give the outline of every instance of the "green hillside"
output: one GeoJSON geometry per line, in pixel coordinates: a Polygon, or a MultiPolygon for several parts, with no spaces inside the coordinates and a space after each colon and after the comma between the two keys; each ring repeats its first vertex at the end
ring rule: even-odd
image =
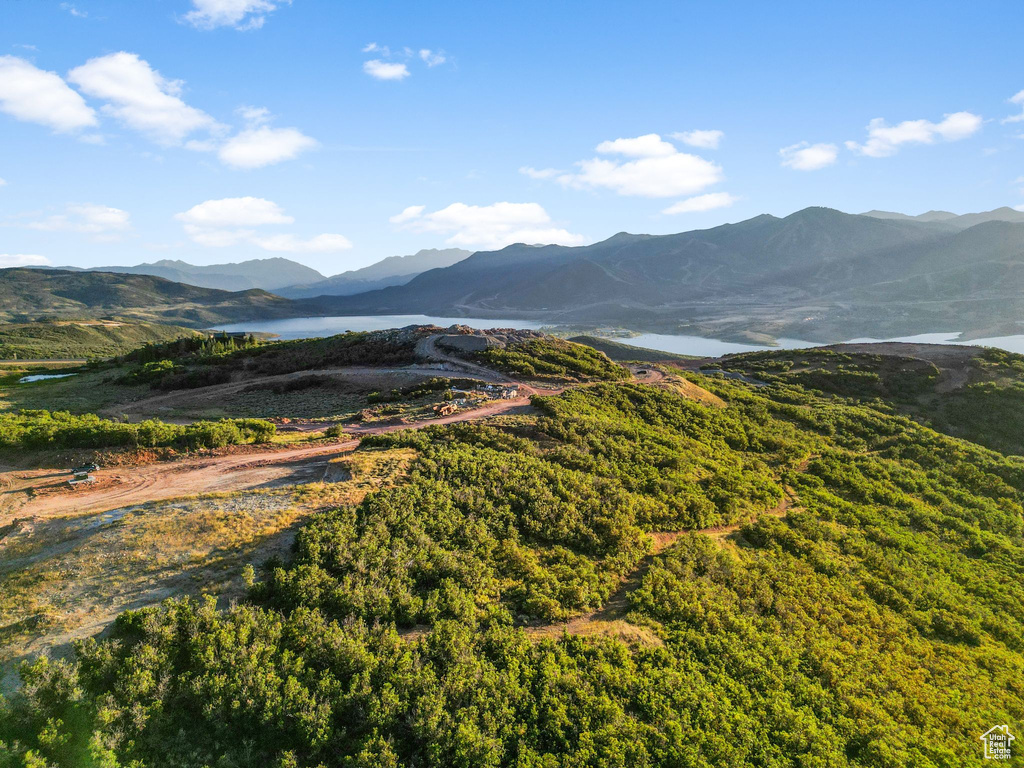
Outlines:
{"type": "Polygon", "coordinates": [[[603,353],[611,359],[617,361],[638,361],[651,362],[680,361],[696,359],[696,357],[665,352],[658,350],[635,346],[615,341],[607,338],[585,335],[569,337],[569,341],[589,346],[603,353]]]}
{"type": "Polygon", "coordinates": [[[0,270],[0,321],[23,322],[47,318],[87,318],[117,316],[196,327],[208,326],[213,323],[244,319],[293,316],[302,312],[296,303],[260,290],[232,292],[187,285],[148,275],[14,268],[0,270]]]}
{"type": "Polygon", "coordinates": [[[291,558],[254,574],[248,600],[221,612],[210,602],[177,601],[122,615],[109,639],[85,642],[70,661],[40,661],[23,672],[24,687],[0,717],[0,753],[9,765],[251,766],[876,766],[889,768],[959,766],[978,760],[978,736],[997,722],[1019,731],[1024,714],[1024,461],[937,432],[897,413],[933,381],[928,365],[892,366],[875,381],[851,376],[870,396],[827,393],[817,379],[785,380],[785,365],[763,359],[760,373],[776,377],[767,388],[698,376],[727,406],[709,407],[657,388],[631,383],[601,383],[535,399],[536,414],[367,438],[362,451],[408,447],[418,455],[407,482],[374,493],[357,505],[324,510],[303,525],[291,558]]]}
{"type": "Polygon", "coordinates": [[[159,343],[194,334],[192,330],[179,326],[140,322],[98,321],[55,321],[31,323],[0,324],[0,359],[42,359],[110,357],[123,354],[148,343],[159,343]]]}

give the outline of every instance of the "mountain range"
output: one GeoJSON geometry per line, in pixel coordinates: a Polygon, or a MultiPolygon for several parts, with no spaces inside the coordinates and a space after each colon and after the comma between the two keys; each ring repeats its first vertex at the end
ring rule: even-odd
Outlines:
{"type": "Polygon", "coordinates": [[[1002,207],[991,211],[959,215],[945,211],[932,210],[915,216],[900,213],[876,210],[869,211],[861,215],[884,219],[946,224],[950,228],[965,229],[983,223],[991,221],[1005,221],[1013,223],[1024,223],[1024,212],[1010,207],[1002,207]]]}
{"type": "Polygon", "coordinates": [[[405,284],[418,275],[428,270],[450,266],[470,256],[472,252],[461,249],[425,249],[409,256],[393,256],[361,269],[349,271],[327,278],[303,284],[293,284],[275,292],[289,298],[305,298],[326,295],[343,296],[405,284]]]}
{"type": "Polygon", "coordinates": [[[239,262],[200,266],[177,260],[164,260],[131,266],[102,266],[83,269],[72,267],[57,267],[61,270],[150,275],[193,286],[231,291],[255,289],[274,291],[299,283],[320,281],[326,278],[316,270],[289,259],[275,257],[264,259],[256,259],[239,262]]]}
{"type": "Polygon", "coordinates": [[[657,236],[620,233],[600,243],[581,247],[512,245],[497,251],[426,250],[410,256],[390,258],[366,268],[276,289],[233,292],[194,286],[188,282],[241,273],[261,283],[320,273],[282,258],[198,268],[181,262],[163,262],[131,268],[175,270],[185,276],[175,281],[148,275],[42,269],[0,270],[0,318],[126,314],[199,327],[223,321],[311,315],[420,314],[536,321],[762,341],[779,336],[826,343],[864,336],[882,338],[929,332],[965,332],[976,337],[1022,333],[1024,316],[1024,214],[1009,208],[960,216],[939,211],[913,216],[876,211],[856,215],[814,206],[781,218],[767,214],[709,229],[657,236]]]}
{"type": "Polygon", "coordinates": [[[425,249],[411,255],[388,257],[367,267],[327,277],[315,269],[285,258],[277,257],[201,266],[178,260],[163,260],[131,266],[101,266],[84,269],[76,267],[56,267],[61,270],[150,275],[193,286],[231,291],[258,289],[274,292],[288,298],[302,298],[326,295],[346,295],[403,284],[424,271],[451,265],[471,255],[470,251],[451,249],[425,249]]]}
{"type": "Polygon", "coordinates": [[[629,328],[739,338],[785,336],[816,341],[832,341],[864,335],[899,335],[937,331],[980,331],[1011,326],[1024,316],[1024,223],[1017,223],[1013,208],[992,212],[979,224],[966,217],[938,221],[899,216],[853,215],[826,208],[808,208],[783,218],[767,215],[710,229],[658,236],[621,233],[597,244],[581,247],[512,245],[495,252],[479,252],[450,267],[425,272],[404,285],[332,300],[332,311],[339,314],[415,313],[541,320],[547,322],[621,325],[629,328]]]}

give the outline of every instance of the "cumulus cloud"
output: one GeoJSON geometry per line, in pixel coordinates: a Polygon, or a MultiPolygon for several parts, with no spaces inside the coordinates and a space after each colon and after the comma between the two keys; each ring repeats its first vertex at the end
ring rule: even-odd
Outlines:
{"type": "Polygon", "coordinates": [[[195,27],[202,29],[212,29],[223,26],[230,26],[243,31],[262,28],[267,15],[276,9],[283,0],[192,0],[193,9],[183,17],[185,21],[195,27]]]}
{"type": "Polygon", "coordinates": [[[248,196],[204,201],[183,212],[176,214],[174,218],[182,224],[186,234],[197,244],[209,247],[224,247],[247,244],[270,251],[304,253],[325,253],[345,250],[352,247],[351,241],[339,234],[326,233],[305,239],[290,233],[260,234],[257,229],[266,226],[292,224],[295,220],[276,203],[267,199],[248,196]]]}
{"type": "MultiPolygon", "coordinates": [[[[190,150],[216,153],[221,162],[230,168],[253,169],[292,159],[318,145],[317,141],[294,127],[270,127],[271,115],[265,107],[244,106],[236,110],[247,125],[229,137],[230,129],[203,111],[187,104],[182,98],[183,82],[168,79],[136,54],[122,51],[92,59],[68,72],[68,79],[87,95],[105,102],[100,111],[163,146],[183,145],[190,150]]],[[[78,131],[98,124],[96,112],[55,73],[40,70],[25,60],[10,56],[0,56],[0,110],[22,120],[48,125],[58,132],[78,131]]],[[[94,132],[78,136],[84,142],[103,144],[104,137],[94,132]]]]}
{"type": "Polygon", "coordinates": [[[370,42],[361,49],[364,54],[377,54],[377,58],[365,61],[363,65],[363,70],[368,76],[381,80],[399,81],[411,76],[410,64],[415,64],[417,59],[429,68],[433,68],[443,64],[449,59],[444,51],[425,48],[415,49],[408,47],[393,49],[388,46],[370,42]]]}
{"type": "Polygon", "coordinates": [[[663,210],[662,213],[669,215],[698,212],[704,212],[733,205],[739,198],[729,193],[719,192],[692,197],[678,202],[663,210]]]}
{"type": "Polygon", "coordinates": [[[31,266],[43,266],[50,265],[51,261],[47,257],[33,254],[0,254],[0,268],[20,267],[31,266]]]}
{"type": "Polygon", "coordinates": [[[97,117],[93,109],[88,106],[82,96],[68,86],[59,75],[38,68],[26,60],[7,55],[0,57],[0,110],[19,120],[44,125],[60,133],[71,132],[98,125],[97,117]]]}
{"type": "Polygon", "coordinates": [[[778,154],[781,158],[781,164],[796,170],[807,171],[817,170],[832,165],[836,161],[838,154],[838,147],[833,144],[821,143],[813,144],[805,141],[780,149],[778,154]]]}
{"type": "Polygon", "coordinates": [[[675,146],[665,141],[657,134],[652,133],[634,138],[622,138],[601,142],[596,148],[596,152],[604,154],[620,154],[633,157],[664,157],[678,153],[675,146]]]}
{"type": "Polygon", "coordinates": [[[244,106],[235,111],[248,123],[247,127],[227,139],[212,137],[202,140],[191,140],[185,143],[185,149],[201,152],[216,152],[219,159],[224,165],[234,169],[254,169],[293,159],[303,152],[318,147],[319,143],[296,128],[274,128],[267,124],[273,119],[268,109],[262,107],[244,106]]]}
{"type": "Polygon", "coordinates": [[[415,232],[447,235],[446,243],[455,246],[482,249],[498,249],[513,243],[579,245],[586,241],[582,235],[571,233],[554,225],[548,213],[538,203],[518,203],[500,202],[485,206],[477,206],[455,203],[435,212],[425,213],[425,206],[410,206],[401,213],[391,217],[391,221],[415,232]]]}
{"type": "Polygon", "coordinates": [[[267,126],[247,128],[225,142],[218,151],[218,157],[225,164],[233,168],[250,169],[266,166],[295,158],[304,151],[318,146],[318,142],[295,128],[274,128],[267,126]]]}
{"type": "Polygon", "coordinates": [[[724,175],[720,166],[696,155],[680,152],[671,144],[662,140],[656,133],[638,137],[602,142],[596,150],[603,154],[619,154],[632,159],[626,160],[595,158],[578,162],[579,172],[562,174],[556,177],[557,181],[565,186],[580,189],[606,188],[625,196],[666,197],[695,194],[723,180],[724,175]]]}
{"type": "Polygon", "coordinates": [[[124,124],[147,135],[159,143],[167,145],[179,144],[186,136],[200,129],[213,130],[218,128],[216,121],[206,113],[188,105],[180,97],[182,86],[181,81],[168,80],[136,54],[123,51],[92,59],[69,72],[68,79],[88,95],[107,102],[102,111],[124,124]]]}
{"type": "Polygon", "coordinates": [[[886,157],[896,154],[902,144],[932,144],[939,140],[944,141],[957,141],[971,136],[980,129],[983,121],[982,117],[964,111],[945,115],[941,122],[935,123],[924,119],[907,121],[891,126],[882,118],[874,118],[867,126],[868,138],[864,144],[853,141],[844,142],[847,148],[862,155],[873,157],[886,157]]]}
{"type": "Polygon", "coordinates": [[[131,226],[130,215],[127,211],[109,206],[88,203],[67,205],[64,213],[51,215],[43,218],[29,220],[22,225],[30,229],[45,231],[69,231],[101,236],[101,239],[109,239],[109,236],[128,230],[131,226]]]}
{"type": "Polygon", "coordinates": [[[545,180],[557,177],[557,176],[565,172],[553,168],[539,169],[527,166],[519,168],[520,173],[536,180],[545,180]]]}
{"type": "Polygon", "coordinates": [[[672,133],[670,137],[687,145],[699,148],[710,149],[716,149],[724,136],[724,132],[720,130],[692,130],[694,131],[672,133]]]}
{"type": "Polygon", "coordinates": [[[401,80],[411,75],[405,63],[388,62],[377,59],[365,61],[363,68],[364,72],[374,78],[380,80],[401,80]]]}
{"type": "Polygon", "coordinates": [[[60,4],[60,8],[76,18],[88,18],[88,12],[79,9],[72,4],[64,2],[60,4]]]}
{"type": "Polygon", "coordinates": [[[419,54],[420,59],[430,68],[441,65],[447,61],[447,58],[443,51],[432,51],[429,49],[420,49],[419,54]]]}
{"type": "Polygon", "coordinates": [[[196,205],[184,212],[176,214],[174,218],[186,224],[212,228],[227,227],[249,227],[273,224],[287,224],[294,223],[294,218],[286,214],[278,204],[262,198],[248,197],[228,198],[206,201],[196,205]]]}
{"type": "Polygon", "coordinates": [[[400,213],[389,217],[389,222],[393,224],[401,224],[419,217],[427,207],[422,205],[415,205],[413,206],[409,206],[400,213]]]}

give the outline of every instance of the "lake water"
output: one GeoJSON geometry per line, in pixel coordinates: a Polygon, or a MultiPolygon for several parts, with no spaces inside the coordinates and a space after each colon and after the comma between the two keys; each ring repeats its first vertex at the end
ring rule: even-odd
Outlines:
{"type": "MultiPolygon", "coordinates": [[[[350,331],[368,331],[428,324],[444,327],[459,324],[477,329],[504,328],[538,329],[552,324],[510,319],[493,319],[415,315],[382,315],[374,316],[310,317],[236,323],[218,327],[219,330],[235,332],[261,332],[277,334],[281,339],[292,339],[327,336],[350,331]]],[[[794,349],[821,346],[817,343],[781,337],[775,347],[730,342],[696,336],[643,333],[630,338],[615,338],[614,340],[625,344],[678,354],[706,357],[717,357],[725,354],[773,349],[794,349]]],[[[1024,334],[962,341],[957,341],[958,332],[941,332],[886,339],[862,338],[849,339],[853,343],[896,341],[919,343],[948,343],[996,347],[1024,355],[1024,334]]]]}
{"type": "Polygon", "coordinates": [[[65,378],[77,375],[73,373],[67,374],[38,374],[21,377],[18,381],[18,383],[30,383],[44,380],[65,378]]]}
{"type": "Polygon", "coordinates": [[[545,324],[519,320],[486,319],[457,317],[440,317],[421,315],[381,315],[371,316],[307,317],[262,321],[253,321],[217,326],[217,330],[232,332],[260,332],[277,334],[281,339],[292,339],[329,336],[350,331],[372,331],[403,327],[411,325],[434,325],[445,327],[457,324],[465,325],[475,329],[506,328],[539,329],[545,324]]]}

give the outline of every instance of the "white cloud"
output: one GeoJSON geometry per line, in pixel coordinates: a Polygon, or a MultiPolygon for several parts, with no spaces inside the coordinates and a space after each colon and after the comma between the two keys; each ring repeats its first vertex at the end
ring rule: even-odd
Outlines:
{"type": "Polygon", "coordinates": [[[137,55],[123,51],[92,59],[69,72],[68,78],[88,95],[106,101],[103,111],[162,144],[178,144],[189,134],[200,129],[214,130],[218,128],[215,120],[204,112],[188,105],[180,98],[182,82],[168,80],[137,55]]]}
{"type": "Polygon", "coordinates": [[[234,168],[251,169],[273,164],[292,159],[304,151],[316,147],[318,142],[295,128],[273,128],[266,126],[261,126],[244,130],[223,144],[218,153],[219,159],[225,164],[234,168]]]}
{"type": "Polygon", "coordinates": [[[230,26],[243,31],[261,28],[266,20],[266,15],[277,8],[282,0],[192,0],[193,10],[185,15],[184,20],[197,28],[208,29],[224,26],[230,26]]]}
{"type": "Polygon", "coordinates": [[[0,187],[6,186],[8,182],[5,179],[1,178],[0,179],[0,187]]]}
{"type": "Polygon", "coordinates": [[[131,227],[130,214],[122,209],[96,204],[69,204],[63,213],[29,221],[23,225],[30,229],[45,231],[68,231],[103,236],[125,231],[131,227]]]}
{"type": "Polygon", "coordinates": [[[836,161],[838,154],[838,147],[833,144],[820,143],[814,144],[805,141],[780,149],[778,153],[782,159],[781,164],[796,170],[807,171],[817,170],[832,165],[836,161]]]}
{"type": "Polygon", "coordinates": [[[656,134],[649,134],[641,137],[602,142],[597,149],[603,153],[618,153],[639,159],[624,161],[595,158],[577,163],[580,172],[562,174],[555,179],[565,186],[579,189],[594,188],[608,188],[623,196],[666,197],[695,194],[724,179],[721,167],[696,155],[680,152],[672,145],[664,141],[656,134]]]}
{"type": "Polygon", "coordinates": [[[29,266],[43,266],[50,265],[51,261],[46,257],[40,255],[28,254],[0,254],[0,268],[22,267],[29,266]]]}
{"type": "Polygon", "coordinates": [[[26,60],[7,55],[0,57],[0,110],[19,120],[45,125],[57,132],[69,132],[97,125],[98,121],[95,113],[78,93],[69,87],[59,75],[39,69],[26,60]]]}
{"type": "Polygon", "coordinates": [[[187,211],[176,214],[174,218],[186,224],[209,228],[261,226],[271,224],[289,224],[294,222],[294,218],[286,214],[278,204],[268,200],[249,196],[245,197],[208,200],[194,206],[187,211]]]}
{"type": "Polygon", "coordinates": [[[235,110],[249,125],[227,140],[212,137],[207,139],[187,141],[184,146],[188,150],[200,152],[216,152],[221,162],[234,169],[254,169],[293,159],[303,152],[319,145],[316,140],[304,134],[297,128],[272,128],[267,124],[273,119],[270,111],[264,107],[244,106],[235,110]]]}
{"type": "Polygon", "coordinates": [[[66,11],[72,16],[80,18],[88,18],[88,13],[79,9],[75,6],[65,2],[60,4],[60,8],[66,11]]]}
{"type": "Polygon", "coordinates": [[[596,148],[596,152],[604,154],[620,154],[633,157],[663,157],[676,154],[677,150],[672,144],[665,141],[657,134],[652,133],[634,138],[620,138],[615,140],[601,142],[596,148]]]}
{"type": "Polygon", "coordinates": [[[331,253],[349,249],[353,247],[351,241],[339,234],[323,234],[307,239],[302,239],[290,234],[281,234],[265,237],[253,237],[248,241],[259,247],[269,251],[300,253],[331,253]]]}
{"type": "Polygon", "coordinates": [[[1019,114],[1010,116],[1002,120],[1002,123],[1009,123],[1024,122],[1024,90],[1021,90],[1009,99],[1010,103],[1021,106],[1023,111],[1019,114]]]}
{"type": "Polygon", "coordinates": [[[447,58],[443,51],[432,51],[429,49],[421,49],[419,52],[419,56],[424,63],[430,68],[441,65],[447,61],[447,58]]]}
{"type": "Polygon", "coordinates": [[[686,132],[679,132],[671,134],[670,138],[680,141],[690,146],[707,149],[716,149],[724,136],[724,132],[720,130],[694,130],[686,132]]]}
{"type": "Polygon", "coordinates": [[[245,105],[236,109],[236,113],[250,126],[262,125],[268,123],[272,117],[270,111],[264,107],[258,107],[245,105]]]}
{"type": "Polygon", "coordinates": [[[662,213],[670,215],[697,212],[704,212],[733,205],[739,198],[729,193],[719,192],[692,197],[678,202],[663,210],[662,213]]]}
{"type": "Polygon", "coordinates": [[[536,180],[544,180],[553,178],[565,172],[553,168],[537,169],[527,166],[519,168],[520,173],[536,180]]]}
{"type": "Polygon", "coordinates": [[[883,118],[872,119],[867,127],[869,139],[863,144],[853,141],[844,142],[847,148],[860,154],[871,157],[886,157],[896,154],[902,144],[933,144],[936,140],[955,141],[969,137],[980,129],[983,121],[982,117],[968,112],[959,112],[946,115],[940,123],[934,123],[923,119],[902,122],[894,126],[889,126],[883,118]]]}
{"type": "Polygon", "coordinates": [[[393,224],[401,224],[416,218],[422,214],[426,207],[422,205],[414,205],[406,208],[400,213],[389,217],[389,222],[393,224]]]}
{"type": "Polygon", "coordinates": [[[387,62],[376,59],[364,62],[363,69],[365,73],[376,79],[383,80],[401,80],[410,75],[408,68],[404,63],[387,62]]]}
{"type": "Polygon", "coordinates": [[[290,233],[267,235],[257,233],[256,228],[273,225],[291,224],[295,221],[275,202],[261,198],[251,197],[208,200],[174,216],[182,224],[185,232],[194,243],[209,247],[224,247],[247,244],[270,251],[305,253],[325,253],[345,250],[352,247],[351,242],[341,234],[327,233],[304,239],[290,233]]]}
{"type": "Polygon", "coordinates": [[[415,232],[449,235],[446,242],[451,245],[471,248],[498,249],[513,243],[579,245],[586,241],[582,236],[554,226],[548,213],[538,203],[518,203],[501,202],[486,206],[472,206],[456,202],[441,210],[424,214],[425,206],[410,206],[398,215],[391,217],[391,221],[415,232]]]}
{"type": "Polygon", "coordinates": [[[1020,205],[1014,206],[1014,210],[1020,211],[1024,211],[1024,203],[1020,205]]]}

